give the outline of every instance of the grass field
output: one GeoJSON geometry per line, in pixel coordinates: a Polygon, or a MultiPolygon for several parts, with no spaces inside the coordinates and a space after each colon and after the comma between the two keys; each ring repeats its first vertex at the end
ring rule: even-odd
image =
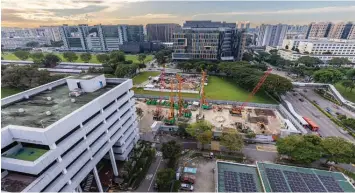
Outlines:
{"type": "Polygon", "coordinates": [[[133,78],[133,83],[134,85],[143,83],[143,82],[148,80],[149,76],[156,76],[160,74],[160,72],[157,72],[147,71],[145,72],[141,72],[137,75],[134,77],[133,78]]]}
{"type": "MultiPolygon", "coordinates": [[[[241,88],[230,82],[219,77],[214,76],[210,76],[208,84],[205,88],[205,94],[207,99],[218,100],[244,101],[246,100],[248,95],[249,95],[249,91],[247,91],[241,88]]],[[[261,103],[273,104],[278,103],[272,99],[265,94],[259,93],[254,96],[254,98],[250,102],[261,103]]],[[[159,96],[159,92],[149,91],[145,91],[141,88],[135,88],[133,89],[136,94],[143,94],[159,96]]],[[[199,94],[182,93],[182,96],[188,98],[199,98],[199,94]]],[[[162,92],[164,96],[170,96],[170,93],[166,92],[162,92]]]]}
{"type": "MultiPolygon", "coordinates": [[[[20,60],[20,59],[16,57],[13,53],[7,52],[3,54],[2,57],[4,57],[5,60],[20,60]]],[[[126,60],[132,60],[134,64],[135,63],[139,63],[138,59],[138,55],[126,55],[126,60]]],[[[96,55],[93,54],[91,59],[90,62],[91,63],[100,63],[97,60],[96,55]]],[[[147,55],[145,62],[148,62],[152,60],[153,59],[153,55],[147,55]]],[[[59,53],[55,55],[57,55],[63,60],[61,61],[68,62],[63,58],[63,54],[61,53],[59,53]]],[[[83,63],[83,62],[80,58],[79,53],[78,55],[79,59],[73,62],[83,63]]],[[[26,60],[33,60],[30,58],[26,60]]]]}
{"type": "Polygon", "coordinates": [[[1,90],[1,98],[4,98],[11,95],[21,92],[23,90],[12,88],[2,87],[1,90]]]}
{"type": "Polygon", "coordinates": [[[29,161],[34,161],[47,152],[47,150],[35,148],[27,147],[23,147],[17,152],[13,154],[5,156],[6,157],[22,160],[29,161]]]}
{"type": "Polygon", "coordinates": [[[355,102],[355,89],[352,90],[352,92],[350,92],[350,89],[345,90],[345,89],[344,85],[343,87],[340,81],[339,83],[338,83],[334,85],[336,88],[340,93],[343,97],[352,102],[355,102]]]}

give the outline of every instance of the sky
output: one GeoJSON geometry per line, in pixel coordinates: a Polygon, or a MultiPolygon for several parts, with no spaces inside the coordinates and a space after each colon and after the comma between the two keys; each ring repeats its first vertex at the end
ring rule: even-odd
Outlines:
{"type": "Polygon", "coordinates": [[[338,2],[306,1],[299,2],[291,1],[187,1],[157,1],[135,0],[1,0],[1,27],[37,27],[41,25],[83,24],[135,24],[162,23],[175,23],[182,24],[187,20],[208,20],[232,22],[246,21],[250,21],[252,28],[263,23],[270,24],[282,23],[289,24],[308,24],[313,21],[318,22],[322,21],[339,22],[355,21],[355,1],[338,2]]]}

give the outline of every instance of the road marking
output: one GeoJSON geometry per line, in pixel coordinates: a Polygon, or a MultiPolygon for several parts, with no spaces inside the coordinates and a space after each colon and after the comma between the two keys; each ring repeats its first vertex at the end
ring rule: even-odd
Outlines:
{"type": "Polygon", "coordinates": [[[148,188],[148,192],[149,192],[154,179],[157,172],[157,170],[158,170],[162,160],[162,158],[161,156],[157,167],[151,180],[150,184],[148,188]]]}
{"type": "Polygon", "coordinates": [[[256,149],[259,151],[273,152],[277,152],[276,147],[274,146],[260,145],[256,145],[256,149]]]}

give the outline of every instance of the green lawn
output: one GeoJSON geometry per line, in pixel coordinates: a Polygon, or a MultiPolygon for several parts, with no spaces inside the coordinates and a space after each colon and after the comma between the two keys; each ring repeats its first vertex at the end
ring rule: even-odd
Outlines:
{"type": "Polygon", "coordinates": [[[157,72],[147,71],[145,72],[141,72],[137,75],[134,77],[133,78],[133,83],[134,85],[143,83],[143,82],[148,80],[149,76],[156,76],[160,74],[160,72],[157,72]]]}
{"type": "MultiPolygon", "coordinates": [[[[250,92],[241,88],[237,86],[233,83],[226,80],[221,77],[213,76],[209,76],[208,80],[208,84],[205,88],[205,94],[207,99],[226,100],[236,101],[240,101],[242,102],[246,100],[250,92]]],[[[276,103],[276,101],[275,101],[263,93],[257,93],[250,102],[261,103],[276,103]]]]}
{"type": "Polygon", "coordinates": [[[352,102],[355,102],[355,89],[352,90],[352,92],[350,92],[350,89],[345,90],[345,89],[344,85],[343,87],[340,81],[339,83],[338,83],[334,85],[336,88],[340,93],[343,97],[352,102]]]}
{"type": "Polygon", "coordinates": [[[2,87],[1,90],[1,98],[4,98],[8,96],[13,95],[17,93],[22,92],[22,90],[13,88],[2,87]]]}
{"type": "MultiPolygon", "coordinates": [[[[223,100],[240,101],[242,102],[246,100],[248,95],[249,95],[249,91],[247,91],[241,88],[230,82],[219,77],[213,76],[209,76],[208,82],[209,81],[207,86],[205,86],[205,94],[207,99],[218,100],[223,100]]],[[[251,102],[273,104],[278,103],[272,99],[265,94],[261,93],[257,93],[251,101],[251,102]]],[[[159,96],[159,92],[150,91],[146,91],[141,88],[135,88],[133,89],[136,94],[143,94],[159,96]]],[[[182,93],[182,96],[188,98],[199,98],[199,94],[182,93]]],[[[170,96],[170,93],[166,92],[162,92],[164,96],[170,96]]]]}
{"type": "MultiPolygon", "coordinates": [[[[2,57],[4,57],[4,60],[20,60],[20,59],[16,57],[13,53],[7,52],[3,54],[2,57]]],[[[135,63],[139,63],[138,59],[138,55],[126,55],[126,60],[132,60],[134,64],[135,63]]],[[[100,63],[97,60],[96,56],[94,53],[91,58],[90,63],[100,63]]],[[[147,55],[145,62],[148,62],[152,60],[153,59],[153,55],[147,55]]],[[[59,53],[55,55],[57,55],[63,60],[61,61],[67,62],[63,57],[63,53],[59,53]]],[[[83,62],[80,58],[79,53],[78,55],[79,59],[76,61],[73,62],[83,63],[83,62]]],[[[33,60],[30,58],[26,60],[33,60]]]]}
{"type": "Polygon", "coordinates": [[[18,152],[8,155],[4,156],[7,157],[21,160],[28,161],[34,161],[40,157],[48,151],[48,150],[36,148],[26,147],[22,147],[18,152]]]}

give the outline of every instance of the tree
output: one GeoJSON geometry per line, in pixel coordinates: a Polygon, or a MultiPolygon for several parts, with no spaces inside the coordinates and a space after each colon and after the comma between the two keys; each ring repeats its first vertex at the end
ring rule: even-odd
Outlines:
{"type": "Polygon", "coordinates": [[[155,57],[159,65],[163,65],[166,61],[165,55],[161,52],[159,52],[155,54],[155,57]]]}
{"type": "Polygon", "coordinates": [[[344,86],[346,92],[347,88],[350,88],[350,92],[352,92],[352,90],[355,86],[355,83],[353,81],[349,80],[345,80],[341,82],[342,86],[344,86]]]}
{"type": "Polygon", "coordinates": [[[14,54],[15,56],[21,60],[27,60],[29,57],[30,53],[28,51],[18,50],[19,51],[15,51],[14,54]]]}
{"type": "Polygon", "coordinates": [[[60,61],[61,63],[61,60],[57,55],[53,54],[49,53],[51,54],[47,54],[44,58],[42,62],[42,63],[46,68],[50,68],[55,67],[60,61]]]}
{"type": "Polygon", "coordinates": [[[64,77],[62,76],[50,76],[50,73],[46,70],[38,70],[38,67],[34,65],[19,66],[17,65],[11,65],[2,70],[2,76],[1,78],[2,86],[21,89],[21,90],[33,88],[47,83],[58,79],[64,77]]]}
{"type": "Polygon", "coordinates": [[[257,61],[260,62],[264,61],[271,55],[266,52],[258,52],[258,54],[257,61]]]}
{"type": "Polygon", "coordinates": [[[223,131],[221,138],[221,145],[222,145],[228,149],[228,150],[233,151],[239,151],[243,148],[244,144],[243,137],[234,129],[228,129],[227,131],[223,131]]]}
{"type": "Polygon", "coordinates": [[[250,139],[257,137],[255,136],[257,135],[253,132],[248,132],[245,136],[250,139]]]}
{"type": "Polygon", "coordinates": [[[354,83],[355,81],[355,69],[350,69],[352,70],[348,70],[346,74],[347,78],[353,81],[354,83]]]}
{"type": "Polygon", "coordinates": [[[112,51],[109,56],[110,59],[109,64],[110,62],[111,66],[118,63],[125,62],[126,60],[124,52],[120,51],[112,51]]]}
{"type": "Polygon", "coordinates": [[[247,61],[252,61],[253,59],[253,55],[251,53],[245,52],[243,55],[242,60],[247,61]]]}
{"type": "Polygon", "coordinates": [[[179,144],[175,141],[170,141],[166,143],[163,143],[162,145],[162,149],[161,147],[162,154],[164,159],[174,159],[180,156],[182,149],[181,145],[179,144]]]}
{"type": "Polygon", "coordinates": [[[289,46],[287,45],[286,44],[285,49],[289,49],[289,46]]]}
{"type": "Polygon", "coordinates": [[[318,58],[307,56],[304,56],[300,57],[297,61],[297,63],[301,63],[308,67],[313,67],[319,64],[323,64],[323,61],[322,61],[318,58]]]}
{"type": "Polygon", "coordinates": [[[40,46],[39,45],[39,43],[35,41],[31,41],[31,42],[26,43],[26,47],[32,47],[32,48],[40,46]]]}
{"type": "Polygon", "coordinates": [[[170,192],[171,187],[175,179],[175,172],[174,170],[170,168],[165,168],[167,169],[162,169],[157,172],[156,182],[158,187],[158,191],[161,192],[170,192]]]}
{"type": "Polygon", "coordinates": [[[275,55],[277,54],[278,50],[277,49],[273,49],[269,51],[270,54],[275,55]]]}
{"type": "Polygon", "coordinates": [[[340,58],[334,57],[336,58],[331,58],[333,59],[329,60],[329,63],[328,61],[329,65],[337,66],[341,67],[339,66],[346,64],[350,64],[351,62],[346,58],[340,58]]]}
{"type": "Polygon", "coordinates": [[[188,123],[184,122],[179,122],[178,125],[178,132],[180,135],[181,136],[185,136],[185,137],[189,135],[186,130],[187,127],[189,126],[188,123]]]}
{"type": "Polygon", "coordinates": [[[275,93],[276,95],[280,95],[284,94],[289,91],[292,90],[293,86],[291,81],[288,79],[284,77],[274,74],[270,74],[265,81],[262,87],[263,89],[264,90],[269,92],[270,93],[275,93]]]}
{"type": "Polygon", "coordinates": [[[44,57],[44,54],[41,52],[37,52],[30,54],[30,56],[28,57],[32,58],[34,63],[37,64],[41,64],[42,61],[44,57]]]}
{"type": "Polygon", "coordinates": [[[107,54],[100,54],[96,55],[97,60],[101,63],[107,63],[110,59],[109,55],[107,54]]]}
{"type": "Polygon", "coordinates": [[[313,135],[291,135],[284,138],[279,139],[277,140],[276,145],[278,153],[282,155],[286,155],[290,157],[296,162],[308,164],[320,159],[323,155],[323,149],[321,145],[321,139],[319,136],[313,135]]]}
{"type": "Polygon", "coordinates": [[[200,121],[189,125],[189,126],[186,130],[189,134],[197,139],[202,145],[202,147],[206,144],[210,143],[210,142],[212,138],[212,126],[209,122],[205,121],[200,121]]]}
{"type": "Polygon", "coordinates": [[[88,63],[91,59],[92,57],[90,53],[84,53],[80,55],[81,60],[82,60],[86,63],[88,63]]]}
{"type": "Polygon", "coordinates": [[[62,40],[58,41],[52,41],[51,39],[51,45],[49,46],[54,47],[60,47],[64,45],[64,42],[62,40]]]}
{"type": "Polygon", "coordinates": [[[355,163],[355,145],[348,141],[340,137],[327,137],[322,140],[321,144],[324,150],[324,155],[327,159],[327,162],[332,161],[336,163],[344,163],[346,164],[355,163]]]}
{"type": "Polygon", "coordinates": [[[142,108],[138,107],[136,107],[136,111],[137,115],[141,118],[143,116],[143,112],[142,108]]]}
{"type": "Polygon", "coordinates": [[[313,77],[316,82],[327,83],[335,83],[342,79],[343,74],[338,70],[334,69],[322,69],[315,72],[314,71],[313,77]]]}
{"type": "Polygon", "coordinates": [[[163,143],[162,145],[162,149],[161,147],[162,154],[164,159],[169,159],[169,161],[167,165],[171,168],[175,168],[176,161],[177,161],[180,156],[182,149],[181,145],[179,144],[175,141],[170,141],[166,143],[163,143]]]}
{"type": "Polygon", "coordinates": [[[65,52],[64,51],[63,56],[67,61],[72,62],[77,60],[78,58],[77,54],[73,52],[65,52]]]}
{"type": "Polygon", "coordinates": [[[147,54],[139,54],[138,57],[138,61],[140,61],[143,65],[144,63],[144,62],[147,56],[145,55],[147,54]]]}

